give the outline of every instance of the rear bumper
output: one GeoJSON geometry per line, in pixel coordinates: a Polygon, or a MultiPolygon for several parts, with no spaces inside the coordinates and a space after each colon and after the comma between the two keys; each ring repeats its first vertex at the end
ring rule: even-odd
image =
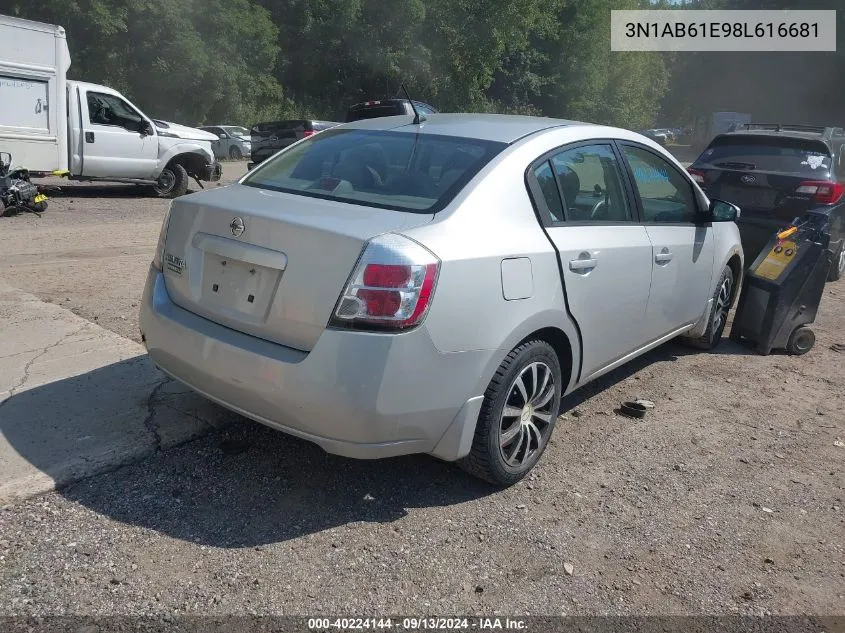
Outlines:
{"type": "Polygon", "coordinates": [[[216,403],[261,423],[315,443],[328,452],[349,457],[367,459],[426,452],[447,460],[456,460],[469,452],[482,397],[475,393],[480,375],[494,351],[477,351],[442,354],[435,349],[424,327],[401,335],[384,335],[326,330],[310,352],[304,352],[246,335],[219,325],[175,305],[168,296],[163,275],[151,267],[141,305],[140,326],[151,360],[163,371],[216,403]]]}

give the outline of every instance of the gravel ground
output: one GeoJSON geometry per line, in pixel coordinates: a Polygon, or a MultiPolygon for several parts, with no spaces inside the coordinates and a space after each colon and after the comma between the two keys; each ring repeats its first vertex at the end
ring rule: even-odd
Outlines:
{"type": "MultiPolygon", "coordinates": [[[[244,420],[148,460],[0,509],[0,615],[117,614],[398,614],[845,614],[845,522],[842,467],[845,456],[845,357],[829,347],[845,341],[845,281],[829,285],[815,326],[817,346],[807,357],[757,356],[727,340],[711,355],[668,344],[571,396],[546,455],[529,479],[505,491],[493,490],[450,465],[420,456],[362,463],[328,455],[314,446],[244,420]],[[640,396],[657,404],[644,420],[633,421],[613,413],[621,400],[640,396]]],[[[137,302],[167,202],[138,196],[132,188],[75,185],[54,196],[45,215],[0,218],[0,276],[10,283],[137,341],[137,302]]],[[[229,163],[224,177],[231,181],[245,165],[229,163]]]]}

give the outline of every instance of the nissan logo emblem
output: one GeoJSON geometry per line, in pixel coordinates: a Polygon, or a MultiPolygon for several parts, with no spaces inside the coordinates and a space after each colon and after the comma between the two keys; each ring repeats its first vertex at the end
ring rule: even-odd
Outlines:
{"type": "Polygon", "coordinates": [[[754,175],[746,174],[741,177],[741,181],[744,183],[749,184],[756,182],[756,178],[754,175]]]}
{"type": "Polygon", "coordinates": [[[244,233],[245,227],[244,221],[239,217],[235,217],[230,224],[231,231],[234,237],[238,237],[244,233]]]}

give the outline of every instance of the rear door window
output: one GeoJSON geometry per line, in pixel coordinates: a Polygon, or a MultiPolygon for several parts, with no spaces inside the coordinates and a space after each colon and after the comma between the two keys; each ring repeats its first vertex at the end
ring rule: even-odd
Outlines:
{"type": "Polygon", "coordinates": [[[551,158],[551,163],[564,199],[567,221],[620,222],[632,222],[632,215],[622,188],[620,173],[615,153],[610,144],[597,144],[577,147],[563,151],[551,158]]]}
{"type": "Polygon", "coordinates": [[[250,186],[351,203],[403,211],[431,213],[442,209],[469,181],[479,170],[506,147],[504,143],[445,136],[404,132],[345,129],[331,129],[311,137],[276,156],[249,174],[242,184],[250,186]]]}
{"type": "Polygon", "coordinates": [[[756,135],[735,135],[715,139],[699,158],[697,163],[725,169],[739,169],[800,175],[810,178],[823,178],[830,172],[833,160],[827,147],[823,142],[806,139],[756,135]]]}
{"type": "Polygon", "coordinates": [[[564,221],[565,216],[556,180],[549,161],[545,161],[534,169],[534,174],[550,213],[552,222],[559,222],[564,221]]]}

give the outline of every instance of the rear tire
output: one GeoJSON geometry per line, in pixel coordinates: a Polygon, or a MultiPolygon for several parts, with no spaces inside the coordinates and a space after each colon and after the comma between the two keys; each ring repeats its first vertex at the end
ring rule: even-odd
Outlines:
{"type": "Polygon", "coordinates": [[[158,196],[166,198],[175,198],[183,195],[187,192],[189,177],[186,170],[182,165],[177,163],[166,166],[160,175],[157,184],[152,187],[158,196]]]}
{"type": "Polygon", "coordinates": [[[814,345],[815,341],[815,336],[813,330],[805,326],[800,326],[792,332],[787,343],[786,349],[789,354],[796,355],[803,355],[810,351],[814,345]]]}
{"type": "Polygon", "coordinates": [[[470,453],[457,463],[467,472],[494,485],[504,487],[512,485],[521,480],[536,464],[544,452],[553,431],[559,411],[563,385],[559,360],[553,348],[544,340],[531,340],[512,350],[501,364],[486,390],[470,453]]]}
{"type": "Polygon", "coordinates": [[[837,253],[834,255],[828,275],[828,281],[832,282],[840,280],[845,273],[845,239],[840,246],[837,253]]]}
{"type": "Polygon", "coordinates": [[[702,336],[696,339],[686,338],[682,339],[688,344],[699,349],[709,350],[714,348],[721,340],[736,293],[734,286],[734,275],[730,266],[726,266],[717,285],[713,298],[713,308],[709,317],[707,328],[702,336]]]}

